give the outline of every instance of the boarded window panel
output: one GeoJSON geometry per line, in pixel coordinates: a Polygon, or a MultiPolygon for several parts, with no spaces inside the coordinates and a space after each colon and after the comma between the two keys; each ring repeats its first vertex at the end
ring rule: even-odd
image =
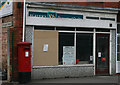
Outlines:
{"type": "Polygon", "coordinates": [[[33,62],[33,66],[47,66],[58,65],[58,32],[56,31],[48,31],[38,30],[40,31],[36,30],[34,32],[34,44],[33,49],[34,47],[33,62]],[[43,51],[44,45],[47,44],[48,44],[48,51],[43,51]]]}

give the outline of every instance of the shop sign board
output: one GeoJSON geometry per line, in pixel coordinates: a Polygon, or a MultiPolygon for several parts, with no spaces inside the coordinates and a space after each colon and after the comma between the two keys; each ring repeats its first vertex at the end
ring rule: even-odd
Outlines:
{"type": "Polygon", "coordinates": [[[28,14],[28,16],[33,17],[38,17],[51,18],[63,18],[76,19],[83,19],[83,15],[73,14],[67,14],[54,12],[37,12],[29,11],[28,14]]]}
{"type": "Polygon", "coordinates": [[[77,62],[75,62],[74,50],[74,46],[63,46],[63,65],[73,65],[77,62]]]}
{"type": "Polygon", "coordinates": [[[0,18],[6,16],[11,15],[13,11],[13,4],[12,0],[4,0],[0,1],[0,18]]]}

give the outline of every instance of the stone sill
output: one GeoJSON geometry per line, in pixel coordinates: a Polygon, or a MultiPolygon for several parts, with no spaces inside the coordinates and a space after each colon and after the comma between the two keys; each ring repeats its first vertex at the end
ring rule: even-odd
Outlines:
{"type": "Polygon", "coordinates": [[[94,67],[94,64],[80,64],[76,65],[64,65],[52,66],[33,66],[32,69],[47,68],[63,68],[76,67],[94,67]]]}

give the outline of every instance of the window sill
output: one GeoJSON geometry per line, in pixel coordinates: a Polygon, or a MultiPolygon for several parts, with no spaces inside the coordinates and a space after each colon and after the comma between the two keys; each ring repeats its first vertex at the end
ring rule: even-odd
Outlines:
{"type": "Polygon", "coordinates": [[[35,66],[31,67],[34,69],[41,68],[61,68],[74,67],[94,67],[94,64],[77,64],[75,65],[63,65],[51,66],[35,66]]]}

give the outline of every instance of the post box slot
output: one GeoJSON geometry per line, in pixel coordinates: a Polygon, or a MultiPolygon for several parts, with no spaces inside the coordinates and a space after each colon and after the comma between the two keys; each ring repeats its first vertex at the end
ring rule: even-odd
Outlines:
{"type": "Polygon", "coordinates": [[[28,49],[29,51],[30,47],[26,47],[23,49],[28,49]]]}

